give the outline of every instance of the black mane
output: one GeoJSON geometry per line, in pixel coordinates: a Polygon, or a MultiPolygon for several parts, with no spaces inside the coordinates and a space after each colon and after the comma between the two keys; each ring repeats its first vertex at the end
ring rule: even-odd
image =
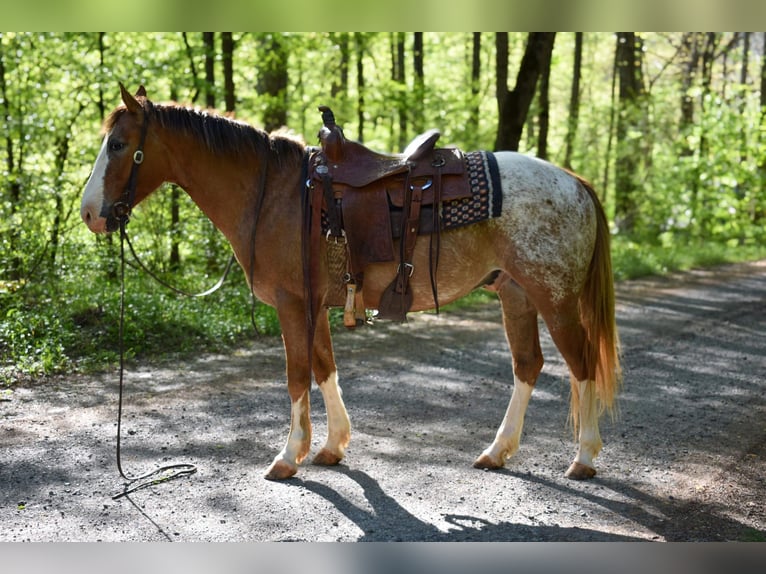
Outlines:
{"type": "MultiPolygon", "coordinates": [[[[173,105],[160,105],[145,101],[144,110],[150,112],[149,121],[156,121],[161,127],[197,138],[214,154],[223,155],[237,154],[250,152],[263,157],[267,154],[273,154],[280,163],[288,159],[301,158],[306,146],[298,140],[282,135],[269,134],[262,130],[245,123],[200,110],[173,105]]],[[[121,107],[114,111],[105,123],[105,131],[109,131],[128,109],[121,107]]]]}

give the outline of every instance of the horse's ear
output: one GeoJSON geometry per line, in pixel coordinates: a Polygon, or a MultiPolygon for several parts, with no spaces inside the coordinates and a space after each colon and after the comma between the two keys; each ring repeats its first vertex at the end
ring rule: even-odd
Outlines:
{"type": "Polygon", "coordinates": [[[142,107],[137,101],[127,90],[121,82],[120,87],[121,95],[122,99],[128,110],[134,113],[142,111],[142,107]]]}
{"type": "Polygon", "coordinates": [[[147,98],[147,94],[144,86],[140,85],[136,93],[136,97],[142,97],[147,98]]]}

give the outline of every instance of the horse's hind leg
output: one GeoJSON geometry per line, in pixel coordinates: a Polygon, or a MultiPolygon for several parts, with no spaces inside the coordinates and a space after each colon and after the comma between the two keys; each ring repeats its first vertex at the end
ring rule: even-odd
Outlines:
{"type": "Polygon", "coordinates": [[[593,460],[601,450],[602,444],[599,431],[599,413],[595,383],[595,372],[589,372],[584,360],[586,347],[588,343],[586,333],[581,323],[576,305],[561,309],[551,318],[545,317],[552,338],[568,365],[570,370],[572,399],[571,404],[571,415],[578,438],[578,449],[575,457],[565,474],[569,479],[591,479],[596,473],[593,460]]]}
{"type": "Polygon", "coordinates": [[[526,409],[538,376],[543,366],[543,359],[539,341],[537,311],[528,299],[525,292],[508,275],[502,274],[493,286],[498,292],[503,312],[503,322],[513,361],[514,384],[510,402],[502,422],[492,443],[474,462],[474,468],[495,469],[504,466],[505,461],[517,451],[523,426],[526,409]]]}
{"type": "Polygon", "coordinates": [[[313,459],[313,464],[326,465],[335,465],[344,457],[345,451],[350,439],[350,421],[343,401],[338,383],[337,367],[334,358],[329,322],[327,313],[321,313],[316,330],[314,341],[313,364],[314,376],[322,393],[326,408],[328,432],[326,443],[313,459]]]}

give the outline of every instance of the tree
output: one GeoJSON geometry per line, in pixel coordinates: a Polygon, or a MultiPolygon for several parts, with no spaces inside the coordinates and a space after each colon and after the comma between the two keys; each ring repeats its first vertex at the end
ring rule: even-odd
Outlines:
{"type": "Polygon", "coordinates": [[[366,83],[364,71],[364,57],[367,41],[365,33],[357,32],[354,35],[354,39],[356,59],[357,100],[357,111],[358,131],[357,138],[359,142],[364,142],[365,121],[365,91],[366,83]]]}
{"type": "Polygon", "coordinates": [[[550,110],[550,99],[549,94],[551,66],[551,57],[543,62],[543,68],[541,73],[539,94],[538,131],[538,147],[537,156],[543,159],[548,159],[548,154],[547,149],[548,141],[550,110]]]}
{"type": "Polygon", "coordinates": [[[390,146],[402,150],[407,144],[407,118],[408,114],[405,66],[405,32],[396,32],[391,34],[391,76],[395,97],[398,120],[398,137],[395,141],[399,144],[390,146]]]}
{"type": "MultiPolygon", "coordinates": [[[[69,157],[72,128],[86,105],[81,102],[75,111],[56,136],[54,147],[55,151],[54,168],[56,189],[64,188],[65,173],[69,157]]],[[[48,256],[50,268],[55,268],[56,258],[61,238],[62,227],[66,218],[65,207],[65,197],[61,194],[55,194],[55,200],[54,219],[52,223],[50,239],[50,252],[48,256]]]]}
{"type": "Polygon", "coordinates": [[[720,41],[721,35],[715,32],[709,32],[704,34],[704,42],[701,57],[701,73],[700,124],[696,168],[693,172],[691,206],[692,217],[696,225],[695,233],[700,236],[707,236],[709,225],[708,198],[701,185],[702,173],[706,168],[709,151],[709,140],[705,118],[709,110],[709,100],[711,95],[713,68],[716,57],[716,49],[720,41]]]}
{"type": "MultiPolygon", "coordinates": [[[[23,159],[24,145],[24,138],[20,132],[23,130],[22,121],[10,100],[9,83],[7,79],[6,56],[6,51],[4,47],[4,34],[0,32],[0,95],[2,99],[2,132],[5,136],[6,166],[5,189],[9,210],[8,243],[7,252],[9,256],[7,262],[9,279],[15,281],[21,278],[21,259],[18,253],[20,237],[19,227],[15,219],[22,192],[21,179],[21,167],[23,159]]],[[[12,41],[8,52],[13,53],[16,47],[12,41]]]]}
{"type": "Polygon", "coordinates": [[[578,124],[580,101],[580,83],[582,72],[583,32],[576,32],[575,36],[574,57],[570,97],[568,111],[567,131],[565,142],[565,157],[563,163],[564,167],[572,170],[572,158],[574,150],[574,144],[576,137],[578,124]]]}
{"type": "Polygon", "coordinates": [[[223,69],[225,111],[230,113],[235,111],[236,103],[234,77],[234,41],[231,32],[221,32],[221,49],[223,69]]]}
{"type": "MultiPolygon", "coordinates": [[[[766,142],[763,134],[766,132],[766,48],[762,52],[761,60],[760,83],[760,112],[759,116],[761,129],[759,131],[759,142],[762,147],[766,147],[766,142]]],[[[766,196],[766,152],[762,151],[760,156],[759,166],[761,174],[761,197],[766,196]]],[[[766,47],[766,32],[762,33],[762,46],[766,47]]]]}
{"type": "Polygon", "coordinates": [[[550,61],[556,33],[529,33],[525,50],[517,76],[515,86],[512,90],[508,90],[508,32],[496,33],[496,94],[499,116],[497,133],[494,150],[517,150],[527,115],[535,93],[538,79],[550,61]]]}
{"type": "MultiPolygon", "coordinates": [[[[471,97],[469,105],[470,110],[469,117],[469,124],[474,128],[470,131],[475,134],[478,130],[480,113],[481,75],[481,32],[472,32],[471,49],[471,56],[470,91],[471,97]]],[[[472,147],[477,147],[479,143],[475,139],[468,144],[472,147]]]]}
{"type": "Polygon", "coordinates": [[[694,151],[688,144],[686,136],[694,124],[694,98],[692,89],[695,84],[695,78],[698,72],[701,51],[700,46],[701,34],[696,32],[683,33],[681,48],[684,60],[681,79],[681,107],[680,132],[682,136],[681,140],[683,145],[682,154],[686,156],[692,155],[694,151]]]}
{"type": "Polygon", "coordinates": [[[640,189],[639,170],[641,159],[642,127],[645,118],[642,43],[640,36],[633,32],[617,33],[616,65],[619,83],[619,96],[617,130],[617,157],[615,167],[615,221],[619,230],[627,234],[634,233],[638,215],[638,194],[640,189]]]}
{"type": "Polygon", "coordinates": [[[280,34],[272,33],[267,33],[260,36],[259,46],[258,79],[257,92],[264,103],[263,122],[265,131],[271,131],[287,125],[288,101],[287,97],[288,77],[288,60],[289,56],[288,39],[280,34]]]}
{"type": "Polygon", "coordinates": [[[415,32],[413,36],[413,70],[414,84],[413,95],[412,116],[413,130],[418,133],[423,131],[424,127],[424,109],[425,89],[423,32],[415,32]]]}
{"type": "Polygon", "coordinates": [[[330,96],[334,102],[339,101],[339,108],[344,111],[349,90],[349,74],[350,52],[350,35],[346,32],[341,33],[332,33],[330,36],[333,42],[337,47],[340,57],[337,64],[337,71],[333,72],[330,96]]]}
{"type": "Polygon", "coordinates": [[[204,48],[205,92],[205,102],[207,107],[212,109],[216,107],[215,87],[215,41],[213,32],[203,32],[202,36],[204,48]]]}

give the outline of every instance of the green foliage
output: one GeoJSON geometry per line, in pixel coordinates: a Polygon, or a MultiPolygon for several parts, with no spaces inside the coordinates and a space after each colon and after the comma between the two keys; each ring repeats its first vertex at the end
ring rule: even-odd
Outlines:
{"type": "MultiPolygon", "coordinates": [[[[115,365],[118,358],[120,303],[119,283],[115,281],[86,281],[77,271],[26,286],[15,292],[0,292],[0,383],[66,371],[86,371],[115,365]]],[[[157,358],[222,351],[243,343],[256,336],[251,320],[251,301],[243,275],[238,268],[233,269],[227,281],[219,291],[207,298],[191,298],[179,296],[160,286],[147,276],[129,268],[127,272],[124,342],[127,358],[157,358]]],[[[270,307],[258,304],[254,318],[260,336],[276,336],[280,331],[276,313],[270,307]]],[[[166,276],[168,282],[190,290],[206,287],[216,279],[196,272],[192,277],[166,276]]]]}
{"type": "Polygon", "coordinates": [[[672,272],[712,266],[721,264],[756,260],[766,257],[766,244],[757,244],[746,246],[740,245],[736,242],[727,243],[691,241],[662,244],[641,243],[628,239],[617,237],[612,241],[613,273],[616,281],[652,275],[664,275],[672,272]]]}
{"type": "MultiPolygon", "coordinates": [[[[98,151],[102,119],[119,101],[118,80],[133,90],[143,83],[153,99],[200,105],[209,90],[222,105],[224,93],[219,33],[216,37],[215,84],[206,85],[204,44],[200,33],[0,33],[0,39],[0,380],[11,381],[55,372],[100,368],[116,362],[119,299],[117,238],[93,237],[79,220],[79,203],[84,183],[98,151]]],[[[621,279],[764,255],[766,206],[766,131],[758,86],[764,34],[753,34],[745,84],[741,84],[742,46],[730,32],[722,36],[707,87],[698,76],[683,94],[681,78],[687,63],[679,54],[680,34],[642,34],[647,103],[636,129],[628,131],[631,153],[642,154],[632,178],[637,221],[629,236],[615,235],[613,245],[616,278],[621,279]],[[693,122],[682,126],[679,114],[682,95],[693,103],[693,122]]],[[[405,34],[405,84],[392,81],[392,33],[285,33],[280,39],[287,48],[286,124],[313,145],[320,122],[317,105],[331,104],[348,137],[359,138],[380,151],[398,151],[399,141],[414,137],[417,113],[423,128],[438,127],[442,132],[440,143],[470,149],[492,149],[497,117],[494,35],[481,34],[481,73],[475,95],[471,89],[472,33],[424,33],[424,88],[415,90],[412,61],[412,34],[405,34]],[[406,132],[399,138],[400,114],[406,114],[406,132]]],[[[208,300],[180,299],[129,268],[126,343],[131,358],[221,350],[252,338],[249,297],[242,274],[235,272],[223,290],[208,300]]],[[[130,232],[143,260],[170,280],[194,290],[215,280],[230,252],[224,239],[185,194],[162,189],[135,212],[130,232]],[[180,222],[172,224],[174,201],[180,222]],[[170,257],[177,247],[178,265],[170,257]]],[[[593,182],[609,214],[615,212],[615,156],[627,147],[615,141],[611,90],[616,36],[609,33],[585,33],[580,110],[571,167],[593,182]]],[[[268,59],[269,33],[234,33],[234,78],[237,118],[262,127],[270,99],[257,91],[268,59]]],[[[551,70],[549,152],[553,163],[563,163],[568,125],[574,34],[557,34],[551,70]]],[[[539,134],[539,104],[532,105],[520,151],[534,154],[539,134]]],[[[274,311],[259,303],[254,317],[260,331],[273,336],[280,331],[274,311]]],[[[526,34],[510,34],[510,83],[523,53],[526,34]]]]}

